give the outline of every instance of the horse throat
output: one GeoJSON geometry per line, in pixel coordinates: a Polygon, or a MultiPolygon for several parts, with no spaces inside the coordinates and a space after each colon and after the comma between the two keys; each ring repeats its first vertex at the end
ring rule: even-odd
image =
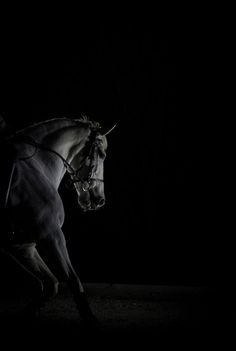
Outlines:
{"type": "Polygon", "coordinates": [[[51,160],[51,164],[48,165],[48,167],[57,187],[59,187],[61,181],[64,176],[69,164],[70,165],[75,156],[82,152],[87,142],[90,131],[84,130],[84,133],[81,132],[81,128],[77,130],[73,129],[66,128],[66,131],[62,130],[52,135],[47,136],[47,138],[42,141],[42,145],[47,149],[52,151],[51,160]],[[66,163],[62,161],[65,159],[66,163]]]}

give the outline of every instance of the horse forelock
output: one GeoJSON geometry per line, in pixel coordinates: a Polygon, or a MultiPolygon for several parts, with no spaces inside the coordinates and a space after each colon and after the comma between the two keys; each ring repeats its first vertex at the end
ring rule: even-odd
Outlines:
{"type": "Polygon", "coordinates": [[[101,129],[101,126],[99,122],[92,120],[86,115],[82,115],[80,118],[75,120],[76,121],[80,123],[88,125],[91,129],[97,132],[101,129]]]}

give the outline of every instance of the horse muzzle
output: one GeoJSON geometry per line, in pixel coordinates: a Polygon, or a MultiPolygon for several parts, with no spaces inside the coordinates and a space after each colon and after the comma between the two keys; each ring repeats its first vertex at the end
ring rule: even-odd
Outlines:
{"type": "Polygon", "coordinates": [[[78,197],[78,203],[81,208],[84,212],[97,210],[103,208],[105,204],[105,199],[101,197],[97,200],[92,202],[85,202],[81,201],[78,197]]]}

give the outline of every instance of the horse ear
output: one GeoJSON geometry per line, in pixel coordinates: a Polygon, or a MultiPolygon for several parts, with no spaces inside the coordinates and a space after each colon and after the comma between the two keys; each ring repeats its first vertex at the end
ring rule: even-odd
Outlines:
{"type": "Polygon", "coordinates": [[[116,126],[116,124],[109,129],[108,130],[108,131],[100,133],[104,136],[105,136],[109,134],[116,126]]]}

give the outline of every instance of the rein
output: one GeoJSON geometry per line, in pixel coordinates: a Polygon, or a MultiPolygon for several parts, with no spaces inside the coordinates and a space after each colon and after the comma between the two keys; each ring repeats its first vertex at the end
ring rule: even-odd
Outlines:
{"type": "Polygon", "coordinates": [[[97,181],[104,182],[104,180],[100,178],[96,178],[92,177],[93,171],[92,167],[86,179],[83,179],[79,174],[79,172],[84,165],[88,157],[91,159],[90,157],[92,153],[93,149],[96,145],[96,140],[94,140],[90,148],[88,156],[84,157],[82,162],[80,166],[76,171],[70,164],[61,154],[56,151],[52,149],[47,147],[40,143],[37,143],[32,137],[28,136],[20,136],[22,137],[16,136],[18,137],[20,142],[31,145],[35,147],[35,150],[32,155],[25,157],[18,158],[18,160],[22,161],[27,160],[31,158],[36,154],[38,149],[40,149],[54,154],[61,159],[66,170],[69,174],[70,177],[73,184],[76,183],[81,183],[83,191],[88,191],[90,188],[91,184],[90,184],[92,180],[97,181]]]}

